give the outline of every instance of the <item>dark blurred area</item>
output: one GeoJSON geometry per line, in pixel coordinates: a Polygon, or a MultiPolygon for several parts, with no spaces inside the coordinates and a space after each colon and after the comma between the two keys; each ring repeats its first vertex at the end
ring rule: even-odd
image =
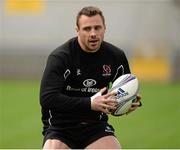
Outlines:
{"type": "Polygon", "coordinates": [[[76,36],[75,23],[76,15],[81,8],[88,5],[96,6],[103,10],[106,21],[107,29],[105,39],[106,40],[124,49],[124,50],[128,57],[133,73],[137,75],[141,80],[150,81],[175,81],[180,80],[180,0],[109,0],[93,1],[89,0],[85,1],[81,0],[33,0],[29,1],[21,0],[1,0],[0,3],[0,79],[40,79],[44,69],[47,57],[51,51],[73,36],[76,36]]]}

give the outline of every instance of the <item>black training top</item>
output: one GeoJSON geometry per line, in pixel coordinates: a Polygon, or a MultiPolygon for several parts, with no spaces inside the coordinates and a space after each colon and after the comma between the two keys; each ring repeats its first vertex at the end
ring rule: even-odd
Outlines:
{"type": "Polygon", "coordinates": [[[47,63],[41,83],[40,94],[40,102],[42,109],[42,120],[44,125],[44,129],[46,129],[50,126],[64,126],[75,123],[87,121],[107,121],[107,115],[100,112],[95,111],[91,110],[90,97],[104,87],[108,87],[109,83],[115,80],[115,79],[123,74],[130,73],[130,71],[127,59],[123,51],[109,43],[103,41],[100,48],[97,52],[93,53],[88,53],[82,50],[78,43],[77,36],[76,38],[71,39],[56,49],[49,55],[47,63]]]}

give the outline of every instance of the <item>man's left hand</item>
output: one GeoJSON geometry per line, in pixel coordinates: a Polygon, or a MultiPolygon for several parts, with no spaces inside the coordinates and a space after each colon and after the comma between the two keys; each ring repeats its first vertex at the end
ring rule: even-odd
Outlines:
{"type": "Polygon", "coordinates": [[[136,101],[132,103],[131,107],[127,113],[125,114],[128,114],[133,111],[137,109],[137,108],[142,106],[141,99],[142,98],[141,95],[137,94],[137,97],[136,101]]]}

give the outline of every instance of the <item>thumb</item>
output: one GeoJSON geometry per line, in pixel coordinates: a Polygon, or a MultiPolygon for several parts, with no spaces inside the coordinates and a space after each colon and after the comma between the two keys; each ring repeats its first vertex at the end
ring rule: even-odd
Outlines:
{"type": "Polygon", "coordinates": [[[99,90],[101,91],[99,91],[101,94],[102,96],[103,94],[107,89],[106,87],[103,88],[99,90]]]}

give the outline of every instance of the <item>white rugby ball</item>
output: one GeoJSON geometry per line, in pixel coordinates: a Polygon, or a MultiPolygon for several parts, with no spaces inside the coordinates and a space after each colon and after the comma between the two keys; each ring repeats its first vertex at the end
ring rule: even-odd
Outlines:
{"type": "Polygon", "coordinates": [[[139,84],[138,80],[136,76],[132,74],[126,74],[121,76],[114,81],[110,90],[108,91],[110,92],[114,91],[118,93],[116,95],[115,97],[118,102],[118,105],[116,109],[112,111],[112,113],[111,114],[115,116],[120,116],[127,113],[133,102],[136,101],[137,94],[139,90],[139,84]]]}

